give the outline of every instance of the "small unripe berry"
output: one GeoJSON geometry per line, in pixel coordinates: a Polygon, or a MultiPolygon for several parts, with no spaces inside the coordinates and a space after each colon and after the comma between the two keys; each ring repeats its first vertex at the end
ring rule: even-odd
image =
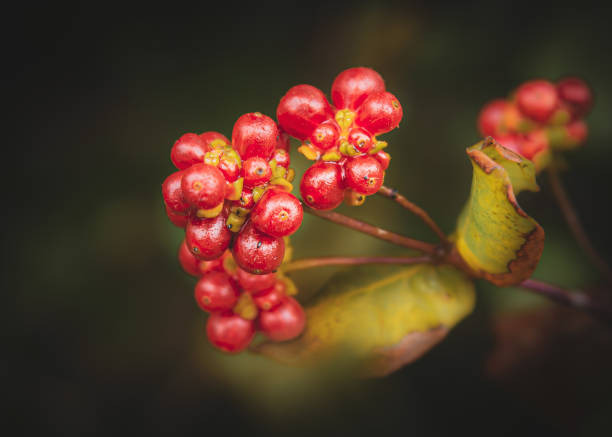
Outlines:
{"type": "Polygon", "coordinates": [[[268,161],[276,147],[279,133],[276,123],[269,117],[258,112],[243,114],[234,125],[232,133],[232,144],[243,160],[254,157],[261,157],[268,161]]]}
{"type": "Polygon", "coordinates": [[[185,169],[195,164],[204,162],[204,155],[211,149],[199,135],[192,133],[188,133],[183,135],[176,141],[171,150],[171,160],[176,167],[181,170],[185,169]]]}
{"type": "Polygon", "coordinates": [[[365,128],[374,135],[385,133],[399,126],[403,113],[402,108],[397,98],[392,94],[387,92],[374,93],[367,97],[358,109],[356,123],[360,126],[365,128]]]}
{"type": "Polygon", "coordinates": [[[478,117],[477,123],[479,132],[483,137],[496,135],[500,134],[504,119],[504,114],[508,104],[504,99],[497,99],[487,103],[482,109],[478,117]]]}
{"type": "Polygon", "coordinates": [[[303,217],[303,211],[300,201],[292,194],[282,190],[269,189],[262,197],[253,210],[251,214],[251,220],[254,226],[260,231],[275,237],[282,237],[291,235],[300,227],[303,217]]]}
{"type": "Polygon", "coordinates": [[[253,321],[245,319],[234,313],[227,311],[228,312],[214,313],[210,315],[207,322],[206,331],[210,342],[216,347],[228,353],[238,353],[247,347],[250,343],[255,333],[255,325],[253,321]]]}
{"type": "Polygon", "coordinates": [[[206,209],[212,208],[220,204],[223,200],[225,196],[225,178],[219,169],[213,166],[202,163],[194,165],[183,171],[181,186],[184,198],[190,204],[197,208],[206,209]]]}
{"type": "Polygon", "coordinates": [[[285,291],[285,284],[281,281],[275,281],[275,283],[270,287],[257,293],[253,294],[253,301],[257,307],[265,311],[268,311],[274,308],[283,302],[286,296],[285,291]]]}
{"type": "Polygon", "coordinates": [[[574,77],[569,77],[559,81],[557,84],[557,89],[561,100],[568,104],[574,117],[580,117],[586,115],[590,110],[592,106],[593,98],[590,87],[581,79],[574,77]]]}
{"type": "Polygon", "coordinates": [[[342,172],[340,166],[334,163],[321,161],[314,164],[303,175],[300,185],[300,193],[305,203],[312,208],[320,210],[328,210],[333,209],[342,203],[344,196],[344,190],[342,178],[342,172]]]}
{"type": "Polygon", "coordinates": [[[334,120],[329,120],[322,123],[316,127],[312,133],[309,138],[311,143],[315,146],[321,149],[325,150],[330,148],[334,146],[339,136],[339,128],[337,124],[334,120]]]}
{"type": "Polygon", "coordinates": [[[516,99],[518,107],[522,113],[533,120],[542,123],[546,123],[557,108],[559,104],[559,97],[555,86],[550,82],[543,80],[533,80],[525,83],[519,87],[516,93],[516,99]]]}
{"type": "Polygon", "coordinates": [[[305,327],[306,317],[303,309],[299,303],[288,295],[278,306],[268,311],[262,311],[260,315],[259,325],[263,333],[269,338],[274,341],[284,341],[292,339],[300,335],[305,327]]]}
{"type": "Polygon", "coordinates": [[[332,85],[331,92],[332,100],[337,109],[349,108],[347,109],[355,110],[372,93],[385,91],[385,83],[381,76],[375,71],[371,69],[363,67],[358,67],[345,70],[336,77],[332,85]]]}
{"type": "Polygon", "coordinates": [[[277,148],[274,152],[271,158],[275,160],[277,165],[281,167],[283,167],[287,169],[290,165],[290,154],[286,151],[282,149],[277,148]]]}
{"type": "Polygon", "coordinates": [[[312,133],[316,127],[324,121],[333,118],[333,112],[324,94],[318,89],[309,85],[302,84],[293,87],[282,97],[277,108],[277,118],[280,126],[289,134],[301,140],[307,139],[312,133]]]}
{"type": "Polygon", "coordinates": [[[376,193],[381,186],[384,180],[384,171],[380,163],[374,157],[368,156],[359,156],[349,160],[344,167],[345,171],[346,185],[359,193],[366,195],[370,195],[376,193]]]}
{"type": "Polygon", "coordinates": [[[252,188],[259,185],[263,185],[271,179],[272,172],[267,160],[260,157],[253,157],[246,160],[243,165],[244,186],[248,188],[252,188]]]}
{"type": "Polygon", "coordinates": [[[233,245],[232,252],[234,259],[239,267],[251,273],[260,274],[270,273],[276,270],[281,264],[283,259],[285,246],[282,238],[276,238],[258,231],[251,222],[247,222],[243,227],[237,237],[233,245]]]}
{"type": "Polygon", "coordinates": [[[190,217],[186,227],[185,238],[188,246],[192,253],[198,258],[204,260],[212,260],[220,257],[228,247],[231,239],[232,233],[227,227],[225,223],[227,217],[223,213],[211,219],[202,219],[194,216],[190,217]]]}
{"type": "Polygon", "coordinates": [[[202,273],[199,266],[202,261],[194,256],[194,255],[190,250],[185,240],[184,239],[179,248],[178,253],[178,258],[181,266],[184,271],[188,274],[196,277],[201,276],[202,273]]]}
{"type": "Polygon", "coordinates": [[[357,150],[364,153],[370,150],[372,146],[372,137],[369,132],[362,128],[354,128],[349,132],[348,139],[349,143],[353,145],[357,150]]]}
{"type": "Polygon", "coordinates": [[[162,184],[162,194],[166,207],[174,213],[179,213],[183,214],[187,212],[189,208],[189,205],[184,197],[182,189],[181,182],[184,172],[182,171],[177,171],[167,177],[162,184]]]}
{"type": "Polygon", "coordinates": [[[214,311],[231,310],[238,300],[239,292],[237,287],[226,273],[220,272],[211,272],[202,276],[195,286],[194,295],[196,301],[198,305],[202,310],[211,312],[214,311]]]}
{"type": "Polygon", "coordinates": [[[261,274],[252,274],[238,267],[237,266],[236,273],[238,282],[242,289],[251,293],[256,293],[274,286],[277,280],[275,273],[261,274]]]}

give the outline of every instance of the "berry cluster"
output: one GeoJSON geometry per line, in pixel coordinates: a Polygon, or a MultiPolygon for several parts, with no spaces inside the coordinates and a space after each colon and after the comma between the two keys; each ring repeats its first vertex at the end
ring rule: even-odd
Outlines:
{"type": "Polygon", "coordinates": [[[297,337],[305,327],[305,313],[300,304],[292,297],[298,290],[290,279],[279,273],[272,273],[255,275],[237,266],[229,249],[220,257],[211,261],[203,261],[195,256],[189,248],[188,243],[184,240],[179,249],[178,257],[182,267],[188,274],[199,277],[194,293],[195,300],[200,308],[209,313],[206,330],[208,338],[213,345],[226,352],[238,353],[249,345],[257,330],[273,341],[285,341],[297,337]]]}
{"type": "Polygon", "coordinates": [[[284,238],[295,232],[302,223],[303,213],[300,201],[291,194],[294,171],[290,168],[289,143],[287,135],[280,132],[275,122],[270,118],[258,112],[242,115],[233,126],[232,142],[218,132],[206,132],[200,135],[189,133],[183,135],[172,147],[171,160],[178,170],[167,177],[162,186],[162,192],[168,217],[177,226],[185,228],[185,239],[188,249],[197,259],[208,261],[219,259],[230,246],[235,261],[244,270],[258,274],[272,273],[281,265],[285,250],[284,238]]]}
{"type": "Polygon", "coordinates": [[[387,146],[386,142],[378,140],[376,136],[390,131],[398,126],[402,117],[402,108],[397,98],[386,90],[382,77],[376,72],[367,68],[359,67],[345,70],[338,75],[332,84],[331,95],[333,106],[329,103],[323,92],[313,86],[302,84],[291,88],[280,101],[277,110],[278,123],[288,134],[303,142],[298,149],[306,158],[317,161],[304,173],[300,186],[301,195],[306,204],[315,209],[328,210],[335,208],[344,200],[351,205],[361,205],[367,196],[376,193],[383,183],[385,171],[389,165],[390,157],[383,149],[387,146]]]}
{"type": "Polygon", "coordinates": [[[576,147],[584,143],[587,137],[587,126],[583,119],[591,108],[593,99],[590,88],[581,79],[570,77],[561,80],[554,84],[545,80],[534,80],[523,83],[508,99],[496,99],[486,104],[480,112],[477,125],[482,136],[491,136],[504,146],[535,162],[537,166],[544,166],[551,149],[567,149],[576,147]]]}

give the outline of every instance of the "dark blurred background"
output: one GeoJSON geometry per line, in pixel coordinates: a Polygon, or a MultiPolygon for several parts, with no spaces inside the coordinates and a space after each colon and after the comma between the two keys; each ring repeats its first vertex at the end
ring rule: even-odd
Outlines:
{"type": "MultiPolygon", "coordinates": [[[[571,73],[585,78],[596,91],[596,106],[589,118],[590,138],[585,148],[567,155],[570,166],[563,179],[598,249],[611,261],[612,73],[610,11],[587,3],[473,2],[322,3],[178,4],[51,3],[4,7],[2,32],[5,117],[4,175],[3,328],[4,421],[26,434],[202,434],[385,435],[611,435],[612,419],[611,329],[576,311],[562,309],[516,289],[499,289],[479,283],[477,307],[439,346],[417,362],[381,380],[346,380],[283,367],[245,354],[230,358],[214,351],[205,340],[204,317],[191,298],[194,281],[181,272],[175,256],[182,234],[164,216],[159,185],[172,170],[168,151],[182,133],[216,130],[230,136],[233,123],[244,112],[260,111],[273,116],[280,97],[294,84],[311,83],[328,93],[334,76],[347,67],[363,65],[377,69],[405,109],[401,128],[386,136],[393,158],[386,182],[426,208],[449,232],[470,190],[471,169],[463,149],[478,140],[474,120],[486,100],[505,95],[524,80],[536,77],[555,79],[571,73]]],[[[520,204],[545,227],[548,241],[536,277],[569,286],[597,284],[598,275],[569,235],[544,178],[541,193],[521,195],[520,204]]],[[[294,242],[296,257],[321,255],[398,254],[397,248],[308,216],[294,242]]],[[[386,200],[372,198],[361,209],[342,208],[342,212],[418,238],[433,238],[415,219],[386,200]]],[[[327,269],[293,275],[306,302],[334,271],[327,269]]],[[[294,152],[294,165],[300,174],[307,162],[294,152]]]]}

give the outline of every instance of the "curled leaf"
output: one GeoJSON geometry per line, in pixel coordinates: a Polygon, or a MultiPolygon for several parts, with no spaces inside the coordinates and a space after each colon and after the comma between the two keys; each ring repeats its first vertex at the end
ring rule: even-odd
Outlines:
{"type": "Polygon", "coordinates": [[[467,149],[467,153],[473,165],[473,179],[470,197],[458,221],[457,228],[454,238],[456,249],[463,260],[474,271],[475,275],[483,278],[498,286],[518,284],[531,276],[540,259],[544,242],[544,231],[536,221],[525,213],[517,203],[516,195],[523,190],[539,191],[535,178],[535,169],[532,162],[498,144],[490,137],[467,149]]]}
{"type": "Polygon", "coordinates": [[[472,311],[474,303],[474,287],[470,279],[462,272],[451,266],[436,266],[424,264],[407,267],[382,267],[354,268],[334,277],[324,288],[315,301],[306,307],[307,325],[305,332],[296,340],[284,343],[264,343],[255,348],[258,352],[284,363],[295,365],[316,365],[331,358],[343,360],[350,365],[356,365],[365,376],[383,376],[415,360],[440,341],[455,324],[472,311]]]}

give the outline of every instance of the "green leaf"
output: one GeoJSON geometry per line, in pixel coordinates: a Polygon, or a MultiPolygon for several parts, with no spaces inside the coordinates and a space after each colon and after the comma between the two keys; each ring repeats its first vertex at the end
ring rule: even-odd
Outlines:
{"type": "Polygon", "coordinates": [[[343,360],[350,365],[356,365],[363,374],[371,376],[385,375],[418,358],[442,339],[453,326],[472,311],[475,302],[473,282],[462,272],[451,266],[437,266],[423,264],[407,267],[364,267],[354,268],[332,278],[326,285],[313,303],[306,307],[308,321],[305,332],[296,340],[284,343],[265,343],[256,347],[256,351],[287,364],[300,365],[313,365],[320,364],[330,358],[343,360]]]}
{"type": "Polygon", "coordinates": [[[538,264],[544,246],[544,231],[536,221],[525,213],[517,203],[516,196],[523,190],[538,191],[533,163],[519,155],[501,146],[489,137],[466,150],[473,165],[473,179],[470,197],[458,221],[457,230],[453,237],[458,253],[476,276],[484,278],[496,285],[504,286],[517,284],[530,277],[538,264]]]}

